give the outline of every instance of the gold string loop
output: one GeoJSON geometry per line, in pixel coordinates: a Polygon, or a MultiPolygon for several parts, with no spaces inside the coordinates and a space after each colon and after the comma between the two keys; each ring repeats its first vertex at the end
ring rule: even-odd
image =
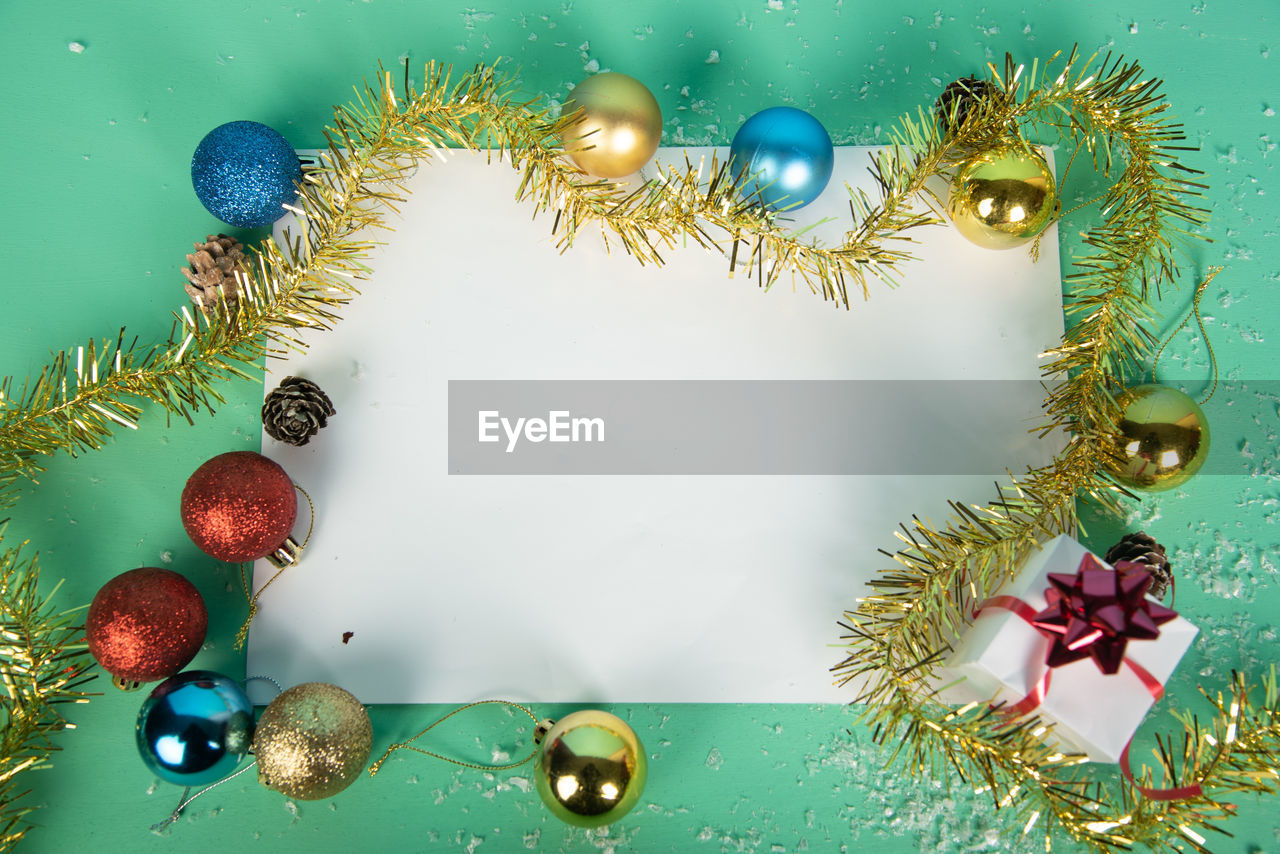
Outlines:
{"type": "Polygon", "coordinates": [[[1201,407],[1212,398],[1217,389],[1219,377],[1217,361],[1201,315],[1200,304],[1207,287],[1224,268],[1220,266],[1211,266],[1202,282],[1198,286],[1193,297],[1191,310],[1174,330],[1166,336],[1151,366],[1151,380],[1155,382],[1156,368],[1164,351],[1175,336],[1186,326],[1193,314],[1196,319],[1201,336],[1209,355],[1211,364],[1212,382],[1209,392],[1200,402],[1201,407]]]}
{"type": "Polygon", "coordinates": [[[455,709],[426,727],[407,741],[392,743],[381,757],[370,766],[369,771],[370,776],[376,775],[385,761],[397,750],[404,749],[410,750],[463,767],[479,770],[494,771],[513,769],[526,763],[536,755],[538,748],[537,743],[528,754],[518,761],[504,764],[482,764],[463,761],[412,745],[413,742],[437,726],[460,713],[482,705],[501,705],[521,711],[529,717],[536,727],[540,721],[528,707],[505,700],[489,699],[470,703],[455,709]]]}
{"type": "Polygon", "coordinates": [[[239,563],[241,585],[249,606],[248,615],[237,633],[233,649],[239,651],[244,647],[250,626],[259,609],[258,600],[262,594],[284,571],[297,562],[303,550],[307,547],[314,528],[315,517],[314,504],[307,491],[295,483],[294,488],[303,495],[308,504],[310,520],[307,533],[302,543],[297,545],[290,536],[278,550],[272,552],[272,560],[280,567],[256,593],[250,593],[250,584],[246,574],[246,567],[253,565],[249,563],[239,563]],[[277,559],[274,556],[282,553],[287,557],[277,559]]]}

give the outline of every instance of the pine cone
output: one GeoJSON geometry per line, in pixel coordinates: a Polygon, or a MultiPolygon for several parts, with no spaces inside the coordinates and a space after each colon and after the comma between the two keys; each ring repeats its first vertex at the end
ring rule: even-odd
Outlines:
{"type": "Polygon", "coordinates": [[[1146,565],[1151,572],[1152,582],[1148,594],[1163,601],[1166,592],[1174,580],[1170,564],[1164,547],[1153,538],[1143,532],[1125,535],[1120,542],[1109,549],[1104,558],[1106,562],[1113,565],[1121,560],[1146,565]]]}
{"type": "Polygon", "coordinates": [[[956,80],[947,86],[935,103],[935,110],[938,120],[946,130],[955,130],[961,127],[969,117],[979,111],[983,99],[991,97],[996,91],[994,86],[988,81],[969,76],[956,80]]]}
{"type": "Polygon", "coordinates": [[[264,429],[272,438],[298,447],[307,444],[312,436],[327,424],[328,417],[337,414],[331,400],[315,383],[303,378],[290,376],[285,378],[267,397],[262,408],[262,417],[264,429]]]}
{"type": "Polygon", "coordinates": [[[239,296],[239,286],[236,280],[235,272],[248,273],[247,259],[242,246],[236,239],[223,234],[215,236],[208,234],[206,243],[195,243],[193,253],[186,256],[189,266],[180,269],[188,281],[184,288],[194,303],[203,310],[214,305],[221,299],[229,305],[234,304],[239,296]]]}

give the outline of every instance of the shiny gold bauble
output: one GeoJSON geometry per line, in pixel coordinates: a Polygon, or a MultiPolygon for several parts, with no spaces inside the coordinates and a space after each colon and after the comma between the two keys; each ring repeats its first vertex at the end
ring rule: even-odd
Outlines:
{"type": "Polygon", "coordinates": [[[1208,455],[1210,444],[1209,425],[1201,408],[1192,398],[1177,389],[1157,384],[1146,384],[1126,389],[1117,399],[1122,412],[1116,442],[1120,461],[1113,465],[1112,472],[1126,486],[1146,491],[1163,491],[1182,485],[1200,469],[1208,455]]]}
{"type": "Polygon", "coordinates": [[[568,117],[582,109],[582,117],[565,132],[565,150],[576,164],[590,175],[608,179],[625,177],[635,172],[651,159],[658,148],[662,132],[662,115],[656,99],[644,85],[630,76],[615,72],[603,72],[589,77],[576,86],[562,107],[562,115],[568,117]]]}
{"type": "Polygon", "coordinates": [[[537,791],[552,813],[565,822],[582,827],[597,827],[615,822],[636,805],[641,796],[647,776],[647,759],[642,745],[632,729],[617,716],[598,710],[584,710],[569,714],[552,725],[544,737],[535,760],[535,774],[537,791]]]}
{"type": "Polygon", "coordinates": [[[1012,142],[993,150],[975,155],[958,169],[951,183],[948,212],[957,229],[966,239],[983,248],[1006,249],[1026,244],[1042,232],[1052,221],[1058,210],[1058,198],[1055,179],[1043,157],[1036,151],[1012,142]]]}
{"type": "Polygon", "coordinates": [[[314,682],[299,685],[284,691],[267,706],[257,725],[253,745],[260,783],[293,799],[313,800],[331,797],[346,788],[361,774],[370,754],[372,743],[372,726],[364,706],[350,693],[332,684],[314,682]]]}

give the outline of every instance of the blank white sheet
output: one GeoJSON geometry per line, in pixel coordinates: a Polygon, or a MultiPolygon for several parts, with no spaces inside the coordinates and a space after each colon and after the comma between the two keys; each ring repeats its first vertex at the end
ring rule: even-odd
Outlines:
{"type": "MultiPolygon", "coordinates": [[[[267,365],[266,391],[287,375],[307,376],[328,391],[338,411],[327,428],[302,449],[263,438],[263,447],[316,501],[315,531],[303,558],[265,592],[248,640],[249,671],[288,684],[318,680],[337,683],[368,703],[457,703],[490,696],[532,702],[848,702],[854,691],[834,687],[828,668],[840,660],[838,620],[889,562],[877,549],[894,550],[897,523],[946,514],[946,499],[986,502],[1001,471],[967,476],[449,476],[446,426],[448,381],[484,379],[767,379],[1036,380],[1040,353],[1059,342],[1063,328],[1056,227],[1045,234],[1037,264],[1021,249],[996,253],[971,246],[949,227],[927,228],[897,290],[872,280],[870,299],[844,310],[784,278],[767,293],[746,276],[728,277],[728,258],[693,248],[668,253],[665,268],[643,267],[621,252],[607,258],[595,233],[561,256],[549,237],[551,218],[513,201],[519,175],[507,163],[485,165],[485,155],[457,152],[419,170],[409,184],[412,195],[371,262],[375,272],[333,332],[308,334],[309,351],[267,365]]],[[[1024,381],[1027,417],[1018,423],[957,423],[952,430],[988,436],[1014,472],[1052,457],[1056,440],[1029,438],[1041,394],[1024,381]]],[[[839,148],[831,187],[796,220],[839,219],[819,232],[834,242],[850,224],[843,182],[866,185],[867,148],[839,148]]],[[[258,562],[254,584],[261,586],[274,568],[258,562]]],[[[686,152],[663,149],[658,158],[677,162],[686,152]]]]}

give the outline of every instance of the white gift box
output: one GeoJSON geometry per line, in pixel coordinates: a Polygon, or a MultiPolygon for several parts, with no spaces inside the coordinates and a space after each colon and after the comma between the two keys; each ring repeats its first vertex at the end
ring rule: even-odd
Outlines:
{"type": "MultiPolygon", "coordinates": [[[[1153,695],[1131,668],[1123,665],[1114,676],[1102,673],[1092,659],[1086,658],[1053,669],[1050,687],[1041,705],[1029,712],[1055,724],[1045,738],[1060,745],[1064,751],[1086,753],[1091,761],[1115,763],[1154,702],[1153,695]]],[[[987,608],[957,642],[954,653],[934,677],[944,684],[964,677],[941,695],[946,702],[992,701],[1015,705],[1034,691],[1044,675],[1050,640],[1022,618],[1007,610],[987,608]]],[[[1016,577],[993,594],[1019,598],[1038,613],[1046,607],[1045,593],[1050,572],[1075,574],[1088,550],[1065,534],[1049,542],[1029,558],[1016,577]]],[[[1125,657],[1143,668],[1164,685],[1197,633],[1197,628],[1179,616],[1160,626],[1159,638],[1128,641],[1125,657]]]]}

